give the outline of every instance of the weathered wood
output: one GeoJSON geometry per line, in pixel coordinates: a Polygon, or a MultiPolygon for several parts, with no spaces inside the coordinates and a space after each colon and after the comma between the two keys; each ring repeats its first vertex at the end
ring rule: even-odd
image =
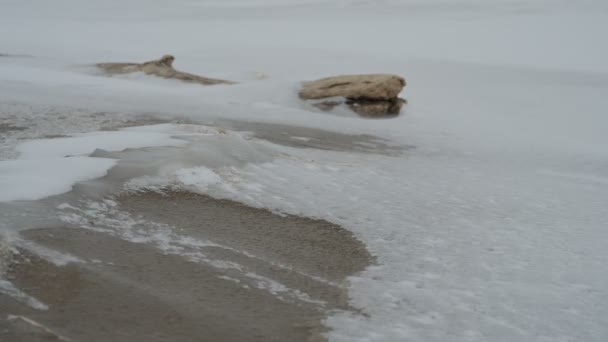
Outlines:
{"type": "Polygon", "coordinates": [[[299,93],[300,98],[308,100],[332,97],[343,97],[351,99],[386,100],[396,98],[406,84],[405,79],[397,75],[383,74],[371,74],[367,75],[348,75],[325,78],[318,80],[304,83],[302,88],[299,93]]]}
{"type": "Polygon", "coordinates": [[[149,61],[141,64],[135,63],[101,63],[96,66],[111,74],[121,74],[137,72],[144,72],[145,74],[158,76],[163,78],[176,79],[186,82],[196,83],[204,85],[229,84],[235,84],[235,82],[225,80],[209,78],[193,74],[182,72],[174,69],[172,65],[175,58],[170,55],[164,55],[161,59],[149,61]]]}
{"type": "Polygon", "coordinates": [[[396,75],[382,74],[371,74],[367,75],[348,75],[331,77],[304,83],[299,93],[301,99],[322,101],[312,104],[321,110],[328,111],[339,105],[344,104],[353,111],[361,116],[374,117],[398,115],[402,107],[407,102],[403,99],[397,97],[407,82],[401,77],[396,75]]]}

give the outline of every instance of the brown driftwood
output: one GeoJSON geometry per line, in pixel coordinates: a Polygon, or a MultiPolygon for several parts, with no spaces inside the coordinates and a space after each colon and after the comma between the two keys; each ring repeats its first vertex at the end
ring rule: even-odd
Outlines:
{"type": "Polygon", "coordinates": [[[318,100],[313,105],[322,110],[328,111],[341,104],[345,104],[353,111],[363,116],[369,116],[373,117],[399,114],[402,107],[406,102],[404,99],[398,98],[399,93],[402,91],[406,83],[402,77],[396,75],[382,74],[369,74],[367,75],[348,75],[325,78],[318,80],[304,83],[299,93],[300,98],[307,100],[318,100]]]}
{"type": "Polygon", "coordinates": [[[218,79],[209,78],[193,74],[182,72],[174,69],[172,65],[175,59],[172,55],[164,55],[161,59],[149,61],[141,64],[135,63],[100,63],[96,66],[110,74],[121,74],[137,72],[142,72],[149,75],[153,75],[170,79],[176,79],[187,82],[205,85],[228,84],[235,84],[236,82],[218,79]]]}

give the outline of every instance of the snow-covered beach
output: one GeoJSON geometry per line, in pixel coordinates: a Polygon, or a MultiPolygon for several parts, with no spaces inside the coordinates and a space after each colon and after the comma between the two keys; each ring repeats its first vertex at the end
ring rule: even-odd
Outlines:
{"type": "MultiPolygon", "coordinates": [[[[28,317],[66,338],[105,327],[120,327],[113,340],[138,340],[143,332],[129,329],[129,323],[68,323],[52,313],[71,300],[96,304],[68,291],[31,294],[33,287],[69,281],[72,268],[87,269],[101,279],[126,279],[138,268],[127,263],[134,254],[164,261],[163,274],[193,297],[204,276],[187,279],[197,266],[216,270],[205,290],[226,284],[251,286],[262,298],[314,308],[304,327],[333,341],[605,341],[608,337],[608,251],[608,140],[605,131],[608,126],[608,49],[603,42],[608,28],[608,4],[598,0],[575,1],[301,0],[58,1],[0,0],[0,233],[0,314],[28,317]],[[121,202],[112,196],[124,191],[144,195],[166,190],[187,192],[284,215],[314,219],[315,224],[299,223],[310,235],[294,236],[294,245],[276,239],[277,231],[249,233],[261,240],[215,235],[206,235],[162,220],[162,205],[148,212],[132,198],[121,202]],[[408,84],[401,96],[409,101],[397,118],[372,120],[360,118],[344,109],[329,114],[316,111],[296,97],[301,81],[352,73],[392,73],[404,76],[408,84]],[[240,83],[207,87],[141,74],[106,76],[93,66],[103,62],[143,62],[168,53],[175,55],[178,69],[240,83]],[[312,246],[310,263],[295,254],[321,222],[336,226],[331,242],[342,241],[356,257],[357,267],[340,264],[327,273],[312,246]],[[105,260],[92,256],[102,241],[123,248],[105,260]]],[[[167,329],[158,340],[195,341],[205,338],[167,329]]],[[[163,287],[164,282],[150,278],[154,263],[136,264],[149,271],[131,286],[150,280],[150,289],[163,287]]],[[[188,301],[149,290],[145,294],[176,307],[188,301]]],[[[325,259],[341,260],[340,248],[328,244],[325,259]]],[[[113,335],[78,335],[94,342],[113,335]]],[[[73,304],[72,313],[92,308],[73,304]]],[[[15,331],[8,318],[0,326],[15,331]]],[[[132,303],[144,303],[135,290],[132,303]]],[[[96,293],[112,294],[110,285],[96,293]]],[[[284,317],[298,317],[301,312],[293,311],[284,317]]],[[[102,321],[106,314],[89,318],[102,321]]]]}

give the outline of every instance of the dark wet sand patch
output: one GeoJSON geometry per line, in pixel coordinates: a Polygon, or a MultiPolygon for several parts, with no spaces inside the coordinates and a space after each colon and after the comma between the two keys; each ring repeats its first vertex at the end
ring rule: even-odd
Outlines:
{"type": "Polygon", "coordinates": [[[0,123],[0,133],[15,131],[22,131],[28,129],[25,127],[15,126],[10,124],[4,123],[0,123]]]}
{"type": "MultiPolygon", "coordinates": [[[[64,338],[60,335],[28,317],[20,315],[10,315],[0,321],[0,342],[47,342],[51,341],[58,342],[73,342],[64,338]]],[[[0,299],[0,304],[4,304],[1,297],[0,299]]]]}
{"type": "Polygon", "coordinates": [[[151,115],[145,115],[145,114],[133,119],[126,120],[119,122],[114,122],[110,125],[106,125],[102,126],[101,131],[115,131],[124,128],[153,125],[163,124],[170,123],[184,123],[180,120],[167,120],[155,117],[151,115]]]}
{"type": "Polygon", "coordinates": [[[82,228],[53,228],[29,230],[22,233],[23,237],[46,247],[76,256],[86,262],[57,266],[24,251],[28,260],[12,264],[9,270],[10,279],[20,289],[49,306],[48,312],[29,309],[6,296],[0,295],[0,342],[9,338],[39,335],[27,334],[9,321],[1,322],[6,315],[21,315],[40,323],[54,332],[75,341],[177,341],[323,341],[321,321],[330,309],[355,310],[349,306],[343,279],[364,269],[372,260],[364,245],[342,228],[324,221],[277,215],[265,210],[251,208],[234,202],[217,200],[197,194],[175,192],[170,194],[148,193],[120,196],[118,200],[120,208],[147,220],[173,225],[179,234],[212,241],[228,248],[213,246],[203,248],[203,253],[210,259],[239,264],[242,269],[223,269],[204,262],[189,261],[181,255],[170,254],[145,243],[134,243],[82,228]],[[277,295],[256,286],[244,273],[253,273],[281,283],[296,293],[306,293],[309,300],[277,295]]]}
{"type": "Polygon", "coordinates": [[[221,120],[217,122],[197,122],[187,119],[163,119],[152,114],[148,114],[138,118],[126,121],[118,125],[104,128],[104,130],[114,130],[127,127],[168,123],[181,124],[202,124],[235,131],[246,132],[251,132],[253,137],[259,139],[286,146],[301,148],[310,148],[334,151],[368,153],[397,156],[414,147],[410,145],[396,144],[389,139],[367,134],[348,134],[313,128],[266,123],[228,120],[221,120]]]}
{"type": "Polygon", "coordinates": [[[222,123],[227,128],[232,130],[253,132],[255,138],[266,140],[274,143],[293,147],[308,148],[349,152],[370,153],[389,155],[399,155],[408,149],[414,148],[413,146],[392,144],[391,141],[380,137],[364,134],[346,134],[312,128],[274,124],[237,121],[227,121],[222,123]]]}

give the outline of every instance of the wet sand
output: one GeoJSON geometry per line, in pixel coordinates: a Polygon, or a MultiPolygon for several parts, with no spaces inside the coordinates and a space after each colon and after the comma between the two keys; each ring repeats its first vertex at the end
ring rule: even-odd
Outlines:
{"type": "Polygon", "coordinates": [[[403,155],[403,152],[414,147],[407,145],[397,145],[386,139],[376,136],[365,134],[347,134],[305,127],[263,123],[223,120],[221,125],[231,130],[252,132],[255,138],[266,140],[273,143],[294,147],[337,151],[379,154],[393,156],[403,155]]]}
{"type": "Polygon", "coordinates": [[[206,258],[214,262],[196,262],[176,253],[168,253],[149,244],[131,242],[103,233],[76,227],[56,227],[22,231],[23,238],[51,249],[71,254],[85,262],[58,266],[24,250],[8,268],[8,279],[20,289],[49,306],[47,311],[34,310],[5,295],[0,295],[0,341],[133,341],[323,341],[323,319],[330,310],[349,310],[356,314],[364,314],[349,306],[345,278],[365,269],[373,260],[364,245],[343,228],[321,220],[277,215],[265,210],[250,208],[238,203],[185,192],[147,193],[117,196],[120,209],[145,220],[172,225],[180,235],[211,241],[216,244],[202,247],[206,258]]]}
{"type": "Polygon", "coordinates": [[[26,129],[25,127],[14,126],[14,125],[4,123],[0,123],[0,133],[3,133],[13,131],[22,131],[26,129]]]}

